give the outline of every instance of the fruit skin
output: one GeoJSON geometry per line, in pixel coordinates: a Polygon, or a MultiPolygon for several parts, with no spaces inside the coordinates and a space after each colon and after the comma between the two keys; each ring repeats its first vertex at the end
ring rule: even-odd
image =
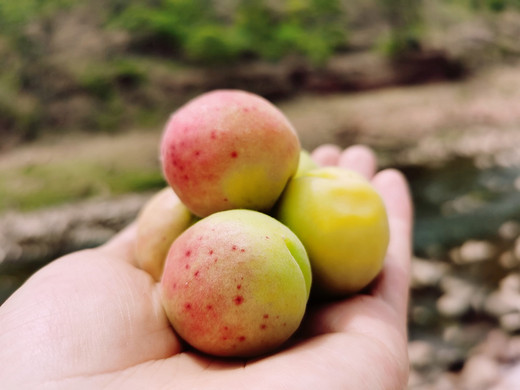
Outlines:
{"type": "Polygon", "coordinates": [[[325,167],[309,171],[291,180],[281,198],[275,216],[285,224],[300,238],[308,253],[312,268],[314,281],[313,291],[319,296],[344,296],[357,292],[365,287],[375,278],[382,268],[389,240],[388,220],[383,201],[370,182],[356,172],[336,167],[325,167]]]}
{"type": "Polygon", "coordinates": [[[204,94],[192,100],[175,112],[170,118],[165,128],[161,142],[160,150],[163,173],[167,181],[183,202],[194,214],[203,217],[222,210],[246,208],[267,212],[275,203],[289,179],[296,171],[299,159],[300,143],[296,131],[281,111],[264,98],[248,92],[237,90],[216,90],[204,94]]]}
{"type": "Polygon", "coordinates": [[[296,177],[300,176],[306,172],[310,170],[315,169],[319,167],[317,163],[313,160],[310,154],[307,150],[301,149],[300,153],[299,164],[297,170],[297,171],[293,177],[296,177]]]}
{"type": "Polygon", "coordinates": [[[286,341],[298,327],[304,315],[311,285],[311,274],[310,265],[304,247],[298,239],[287,227],[268,215],[253,210],[231,210],[216,213],[197,222],[176,239],[169,252],[161,282],[161,296],[164,309],[173,327],[180,337],[197,349],[205,353],[220,356],[247,357],[256,356],[270,352],[286,341]]]}
{"type": "Polygon", "coordinates": [[[161,280],[162,271],[167,254],[172,243],[181,233],[193,223],[194,217],[187,208],[180,200],[170,187],[166,187],[154,195],[142,208],[137,218],[137,231],[134,249],[134,253],[138,267],[146,271],[157,281],[161,280]]]}

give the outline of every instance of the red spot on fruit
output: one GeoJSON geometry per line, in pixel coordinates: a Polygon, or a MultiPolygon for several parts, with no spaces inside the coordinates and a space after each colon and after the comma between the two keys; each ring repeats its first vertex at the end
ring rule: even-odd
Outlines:
{"type": "Polygon", "coordinates": [[[186,270],[190,269],[190,265],[188,264],[186,264],[185,267],[186,270]]]}
{"type": "Polygon", "coordinates": [[[223,198],[224,203],[225,202],[228,202],[229,201],[228,198],[223,198]]]}
{"type": "Polygon", "coordinates": [[[265,324],[261,324],[260,327],[260,329],[265,330],[267,327],[267,325],[265,324]]]}
{"type": "Polygon", "coordinates": [[[263,317],[264,319],[268,319],[269,318],[269,314],[264,314],[263,317]]]}
{"type": "Polygon", "coordinates": [[[207,310],[212,310],[213,308],[213,306],[212,305],[208,305],[206,306],[207,310]]]}
{"type": "Polygon", "coordinates": [[[242,286],[239,284],[238,286],[237,284],[237,289],[241,289],[242,286]]]}
{"type": "Polygon", "coordinates": [[[209,253],[211,255],[215,252],[212,250],[210,250],[209,253]]]}
{"type": "Polygon", "coordinates": [[[232,248],[233,251],[236,251],[238,249],[236,245],[233,245],[232,248]]]}
{"type": "Polygon", "coordinates": [[[197,150],[197,151],[194,152],[194,154],[196,157],[200,156],[201,152],[197,150]]]}
{"type": "Polygon", "coordinates": [[[217,138],[216,133],[216,132],[217,131],[213,130],[210,135],[210,138],[214,140],[215,139],[217,138]]]}
{"type": "Polygon", "coordinates": [[[241,249],[240,252],[245,252],[245,249],[241,249]]]}
{"type": "Polygon", "coordinates": [[[186,310],[190,310],[192,307],[191,303],[185,303],[184,307],[186,310]]]}
{"type": "Polygon", "coordinates": [[[218,258],[215,258],[214,261],[214,263],[218,262],[218,258]]]}
{"type": "Polygon", "coordinates": [[[246,338],[245,336],[239,336],[238,339],[238,341],[243,342],[247,339],[246,338]]]}
{"type": "Polygon", "coordinates": [[[187,250],[185,253],[186,258],[187,257],[190,257],[191,253],[192,253],[191,250],[187,250]]]}
{"type": "MultiPolygon", "coordinates": [[[[188,175],[184,175],[183,178],[185,181],[189,181],[189,176],[188,175]]],[[[182,168],[181,169],[182,171],[182,168]]]]}
{"type": "Polygon", "coordinates": [[[233,300],[236,305],[238,305],[242,304],[244,300],[243,296],[239,295],[237,296],[236,296],[233,300]]]}
{"type": "Polygon", "coordinates": [[[270,239],[270,237],[269,236],[265,236],[266,239],[270,239]]]}
{"type": "Polygon", "coordinates": [[[194,274],[195,278],[196,277],[199,275],[200,271],[198,269],[194,274]]]}
{"type": "Polygon", "coordinates": [[[236,151],[232,151],[234,152],[230,152],[232,153],[230,154],[232,158],[237,158],[238,156],[238,152],[236,151]]]}

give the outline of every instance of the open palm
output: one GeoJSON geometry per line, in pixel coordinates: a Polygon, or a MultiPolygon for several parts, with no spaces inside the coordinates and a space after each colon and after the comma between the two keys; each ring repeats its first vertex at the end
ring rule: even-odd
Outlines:
{"type": "Polygon", "coordinates": [[[363,147],[352,147],[344,151],[332,146],[323,146],[314,151],[313,156],[321,165],[338,165],[358,170],[370,178],[383,197],[388,211],[391,231],[391,240],[383,272],[368,291],[346,300],[310,306],[304,323],[289,345],[277,353],[256,359],[240,360],[219,359],[203,355],[186,347],[171,329],[160,303],[158,286],[148,274],[136,267],[132,253],[135,227],[131,226],[102,247],[74,253],[56,260],[36,273],[0,307],[0,374],[3,389],[45,388],[54,389],[149,389],[357,389],[402,389],[406,387],[408,368],[406,320],[410,260],[411,208],[407,185],[401,174],[393,169],[375,173],[376,163],[372,151],[363,147]]]}

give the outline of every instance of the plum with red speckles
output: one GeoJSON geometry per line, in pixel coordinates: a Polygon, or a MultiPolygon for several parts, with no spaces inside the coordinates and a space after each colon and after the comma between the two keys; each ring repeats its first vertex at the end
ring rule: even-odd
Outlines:
{"type": "Polygon", "coordinates": [[[165,178],[183,202],[194,214],[203,217],[218,211],[243,208],[264,211],[268,211],[275,203],[288,181],[296,173],[300,154],[300,143],[296,131],[282,112],[266,99],[248,92],[237,90],[216,90],[202,95],[190,101],[175,112],[168,120],[161,141],[160,150],[162,167],[165,178]]]}
{"type": "Polygon", "coordinates": [[[193,223],[194,217],[169,186],[157,193],[144,205],[139,214],[137,220],[137,231],[134,249],[135,258],[139,267],[149,273],[155,280],[160,281],[164,263],[169,249],[174,239],[193,223]]]}
{"type": "Polygon", "coordinates": [[[274,218],[256,211],[243,209],[218,212],[199,221],[182,233],[173,243],[168,254],[161,282],[161,296],[164,309],[174,329],[185,341],[202,352],[218,356],[248,357],[268,353],[283,344],[297,329],[303,317],[310,291],[311,281],[310,264],[304,247],[295,234],[274,218]]]}

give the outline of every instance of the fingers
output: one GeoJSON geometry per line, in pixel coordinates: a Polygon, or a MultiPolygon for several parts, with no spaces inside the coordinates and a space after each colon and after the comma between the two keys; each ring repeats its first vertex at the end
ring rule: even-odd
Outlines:
{"type": "Polygon", "coordinates": [[[356,171],[368,179],[371,179],[375,174],[377,167],[377,162],[374,152],[368,147],[361,145],[352,146],[342,151],[341,148],[335,145],[325,144],[315,149],[310,156],[321,166],[338,166],[356,171]]]}
{"type": "Polygon", "coordinates": [[[134,222],[125,228],[106,243],[98,249],[118,259],[136,265],[136,260],[134,254],[134,247],[137,229],[136,223],[134,222]]]}
{"type": "Polygon", "coordinates": [[[371,179],[375,174],[377,167],[377,161],[374,152],[368,147],[361,145],[355,145],[344,150],[339,157],[338,162],[338,166],[353,170],[361,174],[368,179],[371,179]]]}
{"type": "Polygon", "coordinates": [[[389,169],[374,175],[373,184],[382,196],[387,210],[390,229],[390,240],[383,272],[375,287],[374,294],[378,295],[397,311],[398,315],[406,322],[410,276],[412,237],[412,220],[413,214],[411,197],[406,179],[398,170],[389,169]]]}
{"type": "Polygon", "coordinates": [[[311,153],[311,157],[321,166],[332,166],[336,165],[342,152],[340,147],[335,145],[330,144],[326,144],[318,147],[311,153]]]}

